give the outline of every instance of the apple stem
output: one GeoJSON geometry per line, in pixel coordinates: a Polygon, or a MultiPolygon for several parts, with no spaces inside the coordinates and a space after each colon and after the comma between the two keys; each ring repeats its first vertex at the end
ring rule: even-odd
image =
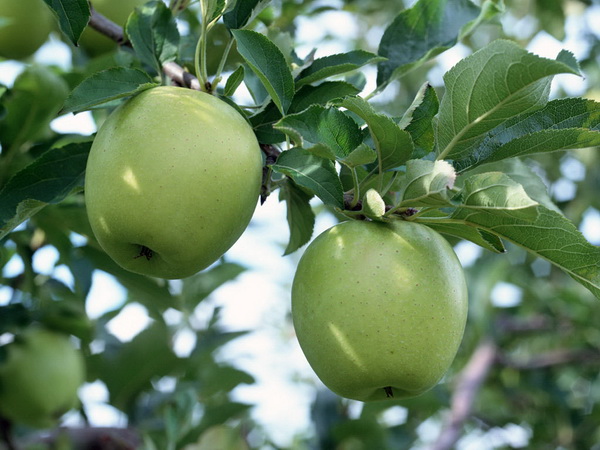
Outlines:
{"type": "Polygon", "coordinates": [[[388,398],[392,398],[394,397],[393,392],[393,390],[391,386],[387,386],[383,388],[386,394],[387,399],[388,398]]]}

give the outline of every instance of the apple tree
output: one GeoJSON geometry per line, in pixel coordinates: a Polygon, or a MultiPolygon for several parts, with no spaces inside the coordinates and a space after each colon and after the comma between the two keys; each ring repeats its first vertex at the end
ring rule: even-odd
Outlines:
{"type": "MultiPolygon", "coordinates": [[[[600,443],[600,334],[595,326],[600,315],[600,250],[598,246],[600,173],[599,32],[593,25],[600,7],[591,0],[422,0],[414,1],[172,0],[168,1],[0,0],[0,69],[18,66],[18,74],[0,86],[0,281],[0,435],[6,448],[143,448],[154,449],[337,448],[452,448],[481,440],[489,447],[592,448],[600,443]],[[259,245],[282,245],[279,258],[299,268],[285,283],[288,294],[280,339],[300,344],[317,377],[295,383],[312,388],[311,425],[282,441],[252,413],[254,404],[235,397],[236,388],[257,382],[252,372],[221,356],[227,345],[249,334],[223,326],[222,309],[209,303],[210,297],[253,269],[229,258],[228,251],[242,233],[252,231],[251,214],[276,203],[285,209],[286,234],[259,245]],[[92,318],[88,304],[102,272],[126,293],[122,303],[92,318]],[[142,305],[150,320],[127,341],[116,336],[111,323],[130,305],[142,305]],[[103,385],[111,410],[123,419],[101,427],[90,417],[86,386],[103,385]],[[303,45],[303,28],[337,30],[350,25],[356,29],[342,40],[325,32],[313,49],[303,45]],[[59,131],[55,119],[92,118],[98,133],[59,131]],[[43,43],[68,53],[68,64],[56,65],[40,57],[43,43]],[[582,58],[566,50],[577,17],[582,58]],[[562,43],[553,56],[541,55],[535,39],[562,43]],[[191,349],[183,355],[174,344],[182,332],[193,336],[191,349]],[[49,248],[57,255],[51,271],[40,271],[40,260],[49,248]],[[569,82],[585,78],[588,87],[573,95],[569,82]],[[336,224],[322,235],[318,221],[323,217],[336,224]],[[198,309],[210,312],[205,320],[198,320],[198,309]]],[[[232,306],[263,295],[258,289],[227,301],[232,306]]]]}

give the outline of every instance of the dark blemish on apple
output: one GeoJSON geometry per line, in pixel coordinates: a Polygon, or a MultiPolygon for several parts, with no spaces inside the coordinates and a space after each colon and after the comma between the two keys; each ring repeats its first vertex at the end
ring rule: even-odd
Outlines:
{"type": "Polygon", "coordinates": [[[153,257],[153,251],[149,248],[143,245],[140,246],[140,251],[138,255],[133,258],[137,259],[141,257],[145,257],[148,261],[153,257]]]}
{"type": "Polygon", "coordinates": [[[391,386],[387,386],[383,388],[386,394],[387,399],[388,398],[392,398],[394,397],[392,388],[391,386]]]}

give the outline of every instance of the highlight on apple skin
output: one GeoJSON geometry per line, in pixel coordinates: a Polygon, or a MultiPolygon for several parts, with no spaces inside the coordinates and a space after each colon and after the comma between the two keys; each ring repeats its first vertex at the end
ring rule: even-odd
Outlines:
{"type": "Polygon", "coordinates": [[[292,318],[299,343],[311,367],[326,386],[340,396],[361,401],[373,401],[417,396],[434,387],[449,369],[461,342],[466,322],[468,305],[467,289],[462,268],[451,246],[442,236],[424,225],[399,220],[392,223],[370,222],[353,220],[336,225],[320,235],[308,246],[299,263],[292,286],[292,318]]]}
{"type": "Polygon", "coordinates": [[[91,148],[86,170],[85,195],[88,217],[94,234],[102,248],[122,267],[133,272],[168,279],[186,278],[214,263],[236,242],[248,225],[257,205],[262,178],[262,153],[252,129],[243,116],[223,101],[209,94],[179,87],[163,86],[147,90],[132,98],[115,110],[101,126],[91,148]]]}

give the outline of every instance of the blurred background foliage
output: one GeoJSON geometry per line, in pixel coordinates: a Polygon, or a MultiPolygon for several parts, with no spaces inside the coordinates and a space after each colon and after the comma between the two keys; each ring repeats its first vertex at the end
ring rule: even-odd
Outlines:
{"type": "MultiPolygon", "coordinates": [[[[116,266],[100,249],[89,230],[81,193],[43,210],[4,239],[0,251],[2,305],[0,309],[0,335],[15,332],[35,321],[77,336],[86,355],[89,383],[100,381],[108,393],[107,403],[121,413],[117,425],[135,429],[134,442],[147,449],[357,449],[447,448],[437,437],[456,426],[457,448],[600,449],[600,306],[590,293],[559,270],[511,245],[506,255],[494,255],[457,242],[457,251],[464,256],[471,306],[465,339],[450,373],[434,390],[414,399],[364,405],[338,398],[312,379],[300,376],[295,381],[311,398],[310,425],[281,440],[253,414],[254,403],[237,401],[232,394],[238,386],[254,384],[254,376],[222,355],[227,344],[247,334],[222,327],[220,307],[214,305],[201,321],[195,311],[222,286],[253,268],[227,261],[182,282],[164,282],[129,273],[116,266]],[[110,274],[126,293],[126,302],[91,320],[85,306],[98,271],[110,274]],[[142,304],[150,318],[149,325],[130,340],[119,339],[107,325],[130,304],[142,304]],[[53,265],[68,271],[71,282],[36,270],[35,257],[50,246],[59,254],[53,265]],[[183,356],[174,348],[178,335],[193,336],[190,350],[183,356]],[[455,424],[461,400],[473,408],[455,424]]],[[[73,66],[69,69],[28,64],[11,89],[0,89],[0,130],[3,136],[0,172],[0,184],[59,139],[81,140],[85,137],[59,135],[49,127],[67,93],[88,73],[113,64],[136,65],[128,52],[116,52],[93,59],[73,47],[73,66]],[[13,135],[10,131],[30,104],[38,107],[27,128],[13,135]],[[9,145],[21,149],[8,160],[2,157],[9,145]]],[[[585,91],[574,94],[600,100],[600,3],[589,0],[506,0],[506,12],[493,23],[486,23],[459,45],[459,54],[467,54],[496,38],[509,38],[526,47],[541,36],[557,41],[576,41],[584,50],[580,61],[585,77],[585,91]]],[[[312,21],[324,30],[316,47],[377,51],[377,43],[385,27],[400,10],[415,2],[395,0],[303,1],[277,0],[260,16],[257,29],[265,30],[278,45],[291,47],[307,37],[302,27],[312,21]],[[341,13],[345,20],[338,25],[353,23],[351,36],[334,32],[341,13]]],[[[583,228],[595,224],[589,235],[599,245],[600,159],[596,148],[534,157],[526,161],[546,182],[553,199],[573,222],[583,228]]],[[[424,81],[430,80],[442,96],[440,57],[392,84],[375,102],[391,115],[401,115],[424,81]]],[[[285,320],[278,323],[280,340],[293,341],[288,298],[281,297],[285,320]]],[[[211,37],[217,57],[228,38],[218,27],[211,37]]],[[[192,35],[199,25],[191,13],[180,16],[192,35]]],[[[86,402],[72,423],[86,423],[86,402]]],[[[563,83],[555,91],[556,97],[568,94],[569,86],[563,83]]],[[[30,440],[32,430],[17,428],[18,435],[30,440]]],[[[100,123],[106,112],[98,110],[93,117],[100,123]]],[[[183,40],[182,57],[190,52],[183,40]]],[[[292,266],[299,255],[286,257],[292,266]]],[[[60,432],[50,437],[60,443],[60,432]]],[[[235,51],[229,60],[235,68],[235,51]]],[[[230,298],[231,302],[253,299],[230,298]]],[[[319,214],[331,216],[324,208],[319,214]]]]}

